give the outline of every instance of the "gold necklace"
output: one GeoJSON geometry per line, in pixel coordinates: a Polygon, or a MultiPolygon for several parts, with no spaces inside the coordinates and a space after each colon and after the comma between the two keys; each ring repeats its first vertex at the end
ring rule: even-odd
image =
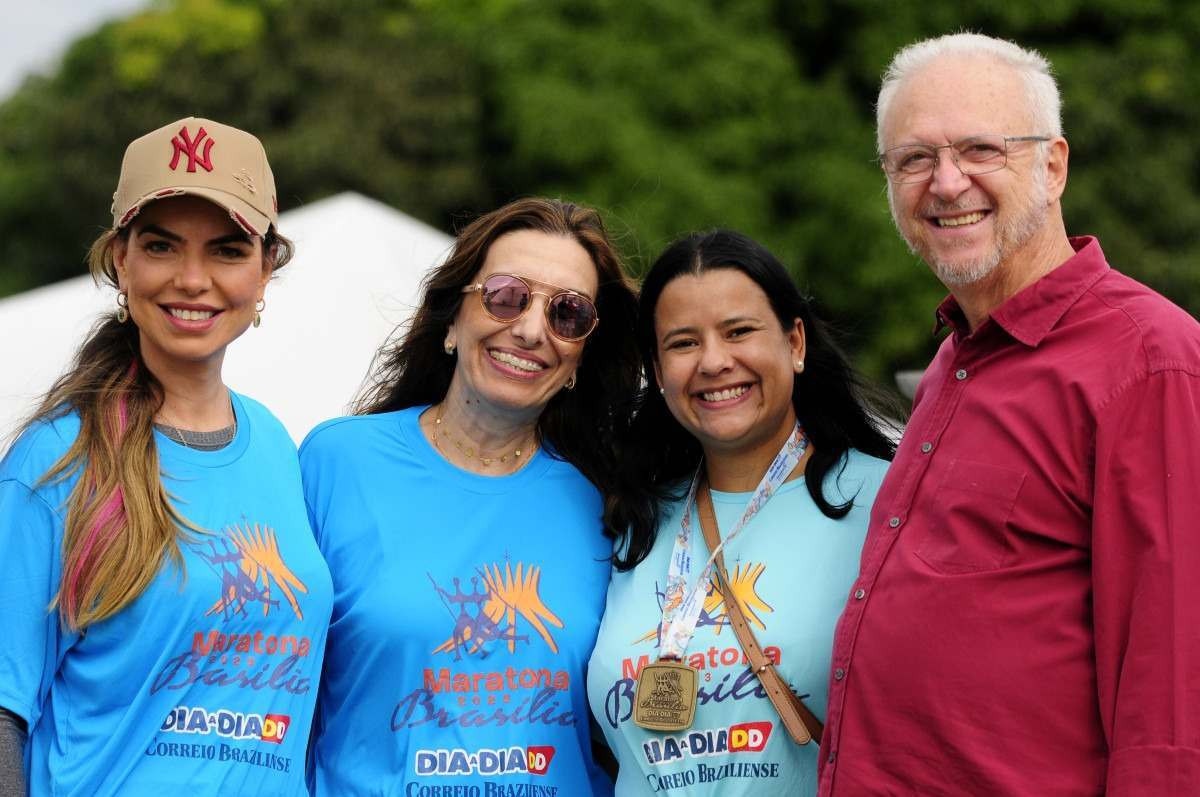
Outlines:
{"type": "Polygon", "coordinates": [[[439,438],[448,439],[461,454],[469,459],[477,460],[485,467],[491,466],[494,461],[505,465],[511,460],[516,461],[523,455],[523,448],[516,448],[511,454],[507,453],[503,454],[498,457],[486,457],[476,454],[474,447],[469,445],[465,445],[455,436],[449,433],[442,425],[442,416],[443,408],[439,407],[434,420],[434,427],[433,431],[435,444],[439,438]]]}

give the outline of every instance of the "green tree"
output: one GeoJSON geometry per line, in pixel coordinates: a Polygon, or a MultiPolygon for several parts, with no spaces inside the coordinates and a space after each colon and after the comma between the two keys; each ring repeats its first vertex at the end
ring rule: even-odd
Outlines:
{"type": "Polygon", "coordinates": [[[495,202],[517,193],[564,195],[605,209],[636,271],[643,271],[666,243],[683,232],[716,226],[734,227],[763,241],[789,265],[827,313],[852,334],[863,367],[878,375],[908,357],[927,357],[930,308],[938,295],[934,283],[896,241],[882,196],[881,174],[874,162],[869,106],[859,108],[842,67],[811,75],[777,17],[781,11],[770,1],[629,2],[625,0],[501,0],[492,3],[430,2],[447,27],[464,34],[484,66],[483,99],[489,110],[487,165],[495,202]]]}
{"type": "Polygon", "coordinates": [[[867,0],[738,0],[360,0],[336,5],[313,0],[164,0],[152,10],[108,26],[78,42],[54,77],[30,82],[0,109],[0,294],[77,272],[84,249],[102,223],[123,145],[130,137],[180,115],[209,115],[260,133],[273,157],[285,208],[345,189],[360,190],[443,228],[519,195],[551,194],[601,207],[635,271],[641,272],[669,240],[686,231],[717,226],[737,228],[763,241],[784,260],[830,318],[849,333],[860,367],[883,381],[897,368],[922,367],[933,352],[932,311],[944,291],[893,230],[875,154],[873,106],[880,73],[897,48],[916,39],[968,28],[1038,47],[1053,60],[1063,89],[1072,171],[1064,204],[1069,231],[1099,234],[1112,263],[1196,313],[1200,303],[1200,186],[1197,85],[1200,6],[1181,0],[1124,3],[1113,0],[969,0],[955,5],[867,0]]]}
{"type": "Polygon", "coordinates": [[[108,25],[75,43],[55,76],[29,81],[0,110],[0,295],[80,273],[87,246],[104,227],[125,144],[138,135],[184,115],[207,116],[256,132],[269,151],[279,187],[281,211],[348,188],[361,191],[435,223],[487,193],[479,163],[481,107],[472,86],[470,61],[455,42],[433,31],[420,14],[385,0],[358,0],[355,13],[344,13],[319,0],[176,0],[108,25]]]}

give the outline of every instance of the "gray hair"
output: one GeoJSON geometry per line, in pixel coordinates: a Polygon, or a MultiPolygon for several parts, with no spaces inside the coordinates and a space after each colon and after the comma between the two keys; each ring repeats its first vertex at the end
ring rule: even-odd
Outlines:
{"type": "Polygon", "coordinates": [[[927,65],[944,56],[990,57],[1012,68],[1019,73],[1025,85],[1025,92],[1034,127],[1030,133],[1054,137],[1062,135],[1061,98],[1048,60],[1037,51],[1023,48],[1013,42],[973,33],[957,33],[920,41],[907,46],[898,51],[884,73],[876,107],[877,146],[881,155],[884,148],[882,125],[895,94],[902,83],[927,65]]]}

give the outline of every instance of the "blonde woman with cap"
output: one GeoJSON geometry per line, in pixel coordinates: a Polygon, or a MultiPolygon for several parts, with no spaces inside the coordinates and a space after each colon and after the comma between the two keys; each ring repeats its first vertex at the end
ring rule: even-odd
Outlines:
{"type": "Polygon", "coordinates": [[[95,242],[88,257],[92,274],[116,289],[116,308],[97,324],[66,373],[52,386],[0,465],[0,610],[4,619],[4,644],[0,648],[0,711],[6,718],[8,747],[23,751],[23,767],[0,765],[11,780],[23,772],[30,795],[157,795],[170,786],[194,794],[303,794],[304,759],[332,598],[330,578],[308,528],[295,447],[279,422],[263,406],[226,388],[221,375],[225,347],[260,320],[266,284],[291,255],[291,243],[278,234],[274,179],[260,141],[246,132],[209,120],[188,117],[132,141],[126,152],[112,208],[114,225],[95,242]]]}

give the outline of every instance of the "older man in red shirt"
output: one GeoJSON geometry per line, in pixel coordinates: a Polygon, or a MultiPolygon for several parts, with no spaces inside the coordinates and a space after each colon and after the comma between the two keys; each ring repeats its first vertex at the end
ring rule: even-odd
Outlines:
{"type": "Polygon", "coordinates": [[[1068,144],[1062,135],[1058,91],[1044,58],[1010,43],[968,33],[913,44],[898,53],[884,78],[878,105],[878,139],[892,213],[900,233],[950,290],[936,317],[950,332],[923,378],[902,444],[875,504],[861,571],[837,629],[820,786],[823,795],[1197,795],[1200,786],[1200,325],[1180,308],[1108,266],[1097,239],[1067,237],[1060,204],[1068,173],[1068,144]]]}

